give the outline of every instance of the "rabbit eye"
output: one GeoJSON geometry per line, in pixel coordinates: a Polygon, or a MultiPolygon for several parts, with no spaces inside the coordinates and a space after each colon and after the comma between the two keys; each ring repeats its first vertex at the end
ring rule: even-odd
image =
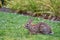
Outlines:
{"type": "Polygon", "coordinates": [[[28,23],[27,25],[29,25],[28,23]]]}

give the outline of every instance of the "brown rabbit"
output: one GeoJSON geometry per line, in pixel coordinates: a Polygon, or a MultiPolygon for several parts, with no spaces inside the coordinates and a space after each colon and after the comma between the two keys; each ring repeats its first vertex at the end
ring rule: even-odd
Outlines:
{"type": "Polygon", "coordinates": [[[27,28],[30,32],[32,34],[36,34],[40,33],[45,34],[52,34],[52,29],[51,31],[50,25],[49,27],[46,23],[42,22],[41,22],[37,24],[32,24],[32,20],[33,21],[31,18],[25,26],[25,28],[27,28]]]}

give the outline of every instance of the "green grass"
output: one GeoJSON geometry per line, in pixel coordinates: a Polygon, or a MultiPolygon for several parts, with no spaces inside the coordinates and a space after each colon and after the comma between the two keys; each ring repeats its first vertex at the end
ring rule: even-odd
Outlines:
{"type": "Polygon", "coordinates": [[[25,29],[24,26],[26,22],[27,22],[30,17],[31,16],[25,16],[16,14],[8,13],[0,12],[0,40],[60,40],[60,22],[53,22],[48,20],[40,19],[42,18],[38,18],[34,17],[36,18],[32,17],[34,19],[33,23],[38,23],[40,21],[41,23],[41,21],[45,22],[50,25],[51,25],[52,29],[53,29],[54,33],[53,35],[42,35],[44,34],[31,35],[29,34],[28,30],[25,29]]]}

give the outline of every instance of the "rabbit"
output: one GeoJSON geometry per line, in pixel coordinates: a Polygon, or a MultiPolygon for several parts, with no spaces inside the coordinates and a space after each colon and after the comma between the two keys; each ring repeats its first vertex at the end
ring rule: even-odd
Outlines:
{"type": "Polygon", "coordinates": [[[51,27],[47,24],[43,22],[40,22],[36,24],[32,24],[32,21],[34,20],[30,19],[29,20],[25,26],[25,28],[29,30],[30,32],[30,34],[40,34],[38,33],[47,34],[52,34],[52,32],[51,27]]]}

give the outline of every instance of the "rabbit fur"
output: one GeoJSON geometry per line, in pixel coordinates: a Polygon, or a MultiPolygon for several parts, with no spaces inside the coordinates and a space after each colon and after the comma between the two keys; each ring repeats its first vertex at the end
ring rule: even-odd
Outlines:
{"type": "Polygon", "coordinates": [[[30,20],[26,23],[25,28],[28,29],[31,34],[36,34],[40,33],[45,34],[53,34],[51,27],[47,24],[43,22],[40,22],[36,24],[32,24],[33,19],[28,19],[30,20]]]}

